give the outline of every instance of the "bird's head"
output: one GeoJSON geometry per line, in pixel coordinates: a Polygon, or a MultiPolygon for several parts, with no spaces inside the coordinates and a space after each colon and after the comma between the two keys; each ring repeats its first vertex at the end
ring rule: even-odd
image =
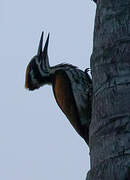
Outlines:
{"type": "Polygon", "coordinates": [[[50,68],[48,56],[48,49],[49,37],[49,33],[43,50],[42,51],[43,38],[43,31],[42,33],[38,49],[37,55],[33,57],[28,65],[26,70],[25,87],[26,88],[30,90],[34,90],[37,89],[46,84],[50,84],[51,83],[50,72],[50,68]]]}

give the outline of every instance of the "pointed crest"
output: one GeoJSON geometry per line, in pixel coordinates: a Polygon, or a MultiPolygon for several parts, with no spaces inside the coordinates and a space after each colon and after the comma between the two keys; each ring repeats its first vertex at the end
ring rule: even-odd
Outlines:
{"type": "Polygon", "coordinates": [[[41,56],[42,52],[42,48],[43,40],[43,36],[44,32],[42,32],[39,45],[38,50],[38,51],[37,55],[40,56],[41,56]]]}
{"type": "Polygon", "coordinates": [[[49,39],[49,35],[51,34],[48,34],[47,40],[46,40],[44,48],[42,53],[42,57],[43,61],[42,64],[44,69],[49,69],[50,68],[48,54],[48,49],[49,39]]]}
{"type": "Polygon", "coordinates": [[[44,32],[42,32],[39,45],[38,49],[38,53],[37,54],[39,58],[40,63],[41,61],[42,68],[46,71],[48,71],[50,67],[49,64],[48,51],[49,37],[49,33],[47,39],[45,43],[45,45],[43,50],[42,52],[43,42],[43,38],[44,32]]]}

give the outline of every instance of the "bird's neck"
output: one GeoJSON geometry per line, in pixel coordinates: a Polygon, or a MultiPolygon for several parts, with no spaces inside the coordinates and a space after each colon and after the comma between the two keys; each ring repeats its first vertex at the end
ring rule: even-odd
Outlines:
{"type": "Polygon", "coordinates": [[[70,64],[57,64],[59,65],[49,67],[48,70],[48,76],[46,78],[46,84],[52,85],[55,78],[55,75],[56,71],[62,70],[65,71],[72,68],[76,68],[76,67],[70,64]]]}
{"type": "Polygon", "coordinates": [[[61,68],[60,67],[53,66],[51,67],[50,68],[49,74],[52,75],[50,76],[55,75],[55,73],[57,70],[61,70],[61,68]]]}
{"type": "Polygon", "coordinates": [[[56,71],[61,70],[66,70],[72,68],[76,68],[76,67],[70,64],[58,64],[58,65],[50,67],[50,70],[49,71],[51,75],[54,75],[56,71]]]}

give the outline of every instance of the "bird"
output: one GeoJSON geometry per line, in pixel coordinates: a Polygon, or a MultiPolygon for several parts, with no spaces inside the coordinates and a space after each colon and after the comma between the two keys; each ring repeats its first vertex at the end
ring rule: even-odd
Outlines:
{"type": "Polygon", "coordinates": [[[49,38],[50,34],[48,34],[45,44],[44,49],[43,46],[43,40],[44,32],[42,32],[39,44],[37,53],[31,60],[27,66],[26,70],[25,83],[25,88],[31,91],[38,89],[43,86],[49,84],[47,85],[51,85],[53,90],[54,96],[58,105],[79,135],[84,139],[87,144],[89,144],[89,127],[91,120],[91,114],[92,94],[92,80],[89,74],[88,75],[89,68],[86,69],[85,72],[81,70],[72,64],[62,63],[55,66],[50,66],[49,62],[48,51],[49,38]]]}

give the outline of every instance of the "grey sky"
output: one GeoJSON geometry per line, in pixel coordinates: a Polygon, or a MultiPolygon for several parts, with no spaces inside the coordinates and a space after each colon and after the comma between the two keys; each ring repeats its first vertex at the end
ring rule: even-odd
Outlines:
{"type": "Polygon", "coordinates": [[[34,92],[30,92],[24,89],[25,69],[31,58],[36,54],[42,29],[46,34],[50,32],[49,56],[51,66],[63,62],[71,63],[82,69],[89,67],[89,61],[92,50],[93,34],[93,28],[96,5],[90,0],[74,1],[76,0],[36,0],[38,1],[24,0],[20,1],[16,0],[0,0],[0,55],[1,65],[0,74],[1,80],[0,107],[1,111],[0,126],[0,179],[3,180],[62,180],[84,180],[89,169],[89,153],[87,145],[71,126],[69,122],[57,105],[53,96],[52,89],[50,86],[46,86],[34,92]]]}

